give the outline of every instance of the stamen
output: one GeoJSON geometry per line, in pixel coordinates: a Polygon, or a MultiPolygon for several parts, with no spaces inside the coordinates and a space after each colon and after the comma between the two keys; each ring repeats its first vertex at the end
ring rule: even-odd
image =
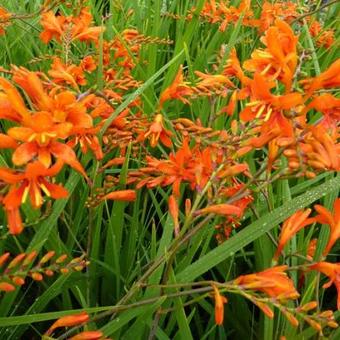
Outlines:
{"type": "Polygon", "coordinates": [[[29,186],[27,185],[24,190],[22,198],[21,203],[25,203],[28,195],[29,190],[29,186]]]}
{"type": "Polygon", "coordinates": [[[47,196],[49,197],[51,196],[50,192],[47,188],[43,183],[40,183],[39,185],[40,187],[47,196]]]}
{"type": "Polygon", "coordinates": [[[266,106],[264,105],[262,105],[258,111],[256,115],[256,118],[259,118],[262,114],[265,109],[266,106]]]}
{"type": "Polygon", "coordinates": [[[266,122],[269,120],[272,112],[273,111],[271,107],[267,112],[264,120],[266,122]]]}

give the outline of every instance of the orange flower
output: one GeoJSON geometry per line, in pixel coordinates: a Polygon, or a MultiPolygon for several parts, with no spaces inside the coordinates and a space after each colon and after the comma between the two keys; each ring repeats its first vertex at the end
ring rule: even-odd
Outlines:
{"type": "Polygon", "coordinates": [[[0,85],[3,91],[3,95],[0,99],[4,98],[7,104],[15,114],[7,117],[19,122],[22,126],[14,127],[10,128],[7,133],[11,138],[21,143],[16,149],[12,156],[12,160],[15,165],[20,165],[25,164],[37,156],[40,162],[47,167],[52,163],[52,155],[62,160],[81,173],[86,177],[86,173],[77,159],[74,151],[67,145],[60,142],[59,139],[65,139],[71,135],[74,128],[91,128],[93,125],[91,116],[86,113],[86,108],[82,103],[77,101],[76,97],[72,93],[65,91],[58,94],[52,93],[49,95],[45,92],[41,81],[34,72],[30,72],[22,68],[15,68],[13,79],[24,89],[32,100],[34,106],[37,112],[32,113],[27,110],[19,93],[9,82],[4,79],[0,79],[0,85]]]}
{"type": "Polygon", "coordinates": [[[300,105],[303,101],[301,94],[295,92],[280,96],[275,96],[269,90],[274,86],[274,82],[269,82],[264,76],[259,73],[255,73],[254,78],[250,83],[251,101],[247,104],[245,109],[241,111],[240,116],[241,119],[246,122],[253,120],[256,118],[264,120],[261,128],[271,130],[276,126],[279,127],[282,135],[289,136],[292,134],[292,128],[290,120],[283,115],[283,112],[295,108],[300,105]]]}
{"type": "Polygon", "coordinates": [[[156,147],[159,139],[165,146],[170,147],[172,146],[172,142],[170,138],[172,134],[169,130],[165,129],[163,122],[163,117],[161,114],[157,114],[154,119],[154,121],[151,125],[148,131],[144,134],[144,138],[146,138],[150,137],[150,143],[151,147],[156,147]]]}
{"type": "Polygon", "coordinates": [[[226,75],[218,74],[215,75],[203,73],[195,70],[195,74],[199,77],[197,84],[193,87],[193,91],[199,95],[205,95],[209,96],[215,93],[220,94],[223,96],[227,96],[227,89],[231,87],[232,88],[236,87],[233,84],[226,75]]]}
{"type": "Polygon", "coordinates": [[[80,66],[83,70],[87,72],[91,72],[95,70],[97,67],[96,63],[94,59],[91,55],[90,55],[83,58],[80,64],[80,66]]]}
{"type": "Polygon", "coordinates": [[[334,284],[337,290],[338,295],[337,298],[337,309],[340,310],[340,263],[319,262],[310,266],[310,269],[318,271],[324,274],[329,277],[330,281],[322,286],[324,287],[322,288],[328,288],[333,284],[334,284]]]}
{"type": "Polygon", "coordinates": [[[288,23],[299,15],[297,4],[293,2],[289,1],[276,1],[272,3],[266,1],[262,3],[261,10],[261,16],[258,22],[259,30],[262,32],[266,31],[274,22],[276,18],[280,18],[284,21],[288,23]]]}
{"type": "Polygon", "coordinates": [[[41,23],[43,30],[40,36],[41,40],[46,44],[54,38],[60,43],[64,39],[68,38],[67,34],[71,33],[71,41],[77,40],[82,41],[98,41],[99,36],[102,31],[104,31],[104,27],[91,27],[92,17],[89,11],[89,7],[82,8],[78,17],[74,17],[70,16],[66,17],[62,15],[56,15],[51,11],[46,12],[42,14],[41,19],[41,23]]]}
{"type": "Polygon", "coordinates": [[[332,95],[327,93],[326,93],[314,98],[307,106],[304,110],[304,112],[308,112],[308,110],[313,109],[317,110],[323,114],[323,118],[319,124],[323,125],[326,129],[330,129],[335,133],[337,129],[337,125],[340,120],[340,100],[332,95]]]}
{"type": "Polygon", "coordinates": [[[29,96],[33,104],[36,111],[46,111],[50,113],[55,123],[70,123],[77,128],[93,128],[93,122],[91,116],[86,113],[86,98],[77,98],[71,91],[59,91],[58,87],[48,93],[44,88],[42,81],[39,78],[36,73],[27,70],[23,68],[14,68],[13,79],[29,96]]]}
{"type": "Polygon", "coordinates": [[[279,79],[285,86],[286,93],[290,92],[293,79],[297,63],[297,54],[296,49],[298,38],[288,24],[280,20],[275,20],[275,26],[270,27],[266,32],[265,36],[261,40],[266,46],[265,50],[257,49],[252,55],[250,60],[245,61],[244,68],[249,71],[258,72],[272,80],[279,79]]]}
{"type": "Polygon", "coordinates": [[[63,64],[60,58],[56,57],[53,61],[51,68],[48,73],[53,79],[57,84],[61,84],[65,83],[70,85],[74,87],[75,89],[79,91],[78,85],[86,85],[86,80],[83,71],[82,67],[71,64],[69,65],[63,64]]]}
{"type": "Polygon", "coordinates": [[[224,316],[224,304],[228,302],[227,298],[221,295],[218,289],[215,285],[213,285],[215,302],[215,322],[217,325],[221,325],[223,324],[224,316]]]}
{"type": "Polygon", "coordinates": [[[278,245],[277,249],[274,255],[274,260],[277,261],[284,247],[289,240],[299,231],[306,226],[316,221],[312,218],[308,218],[311,212],[311,209],[307,209],[306,211],[300,210],[295,213],[284,222],[282,227],[278,245]]]}
{"type": "Polygon", "coordinates": [[[10,18],[11,18],[12,14],[7,11],[7,10],[2,7],[0,7],[0,35],[6,34],[5,33],[5,28],[9,22],[10,18]]]}
{"type": "Polygon", "coordinates": [[[86,312],[82,312],[82,313],[66,316],[62,317],[53,323],[51,327],[46,331],[44,335],[48,336],[52,334],[55,329],[62,327],[70,327],[86,323],[90,320],[89,316],[86,312]]]}
{"type": "Polygon", "coordinates": [[[29,126],[23,127],[13,127],[8,130],[8,135],[18,141],[23,142],[14,152],[12,156],[12,160],[15,165],[21,165],[25,164],[33,159],[37,156],[40,162],[47,167],[51,165],[51,157],[52,155],[66,163],[81,173],[84,177],[88,178],[82,166],[77,159],[75,152],[68,145],[56,141],[57,138],[65,139],[71,131],[72,125],[69,123],[54,124],[51,116],[45,112],[38,112],[32,116],[29,126]]]}
{"type": "Polygon", "coordinates": [[[334,42],[334,31],[332,30],[322,30],[320,23],[316,20],[314,20],[311,24],[309,28],[309,31],[312,37],[315,37],[318,46],[324,46],[327,48],[331,47],[334,42]]]}
{"type": "Polygon", "coordinates": [[[115,191],[107,194],[102,197],[102,200],[111,199],[109,200],[128,201],[135,201],[136,199],[136,192],[133,190],[123,190],[119,191],[115,191]]]}
{"type": "Polygon", "coordinates": [[[29,110],[27,109],[23,100],[21,96],[14,86],[7,80],[3,78],[0,78],[0,90],[4,91],[0,93],[0,102],[1,100],[0,109],[0,118],[3,118],[15,121],[16,122],[21,121],[25,122],[29,118],[30,114],[29,110]]]}
{"type": "Polygon", "coordinates": [[[308,159],[307,161],[310,166],[317,169],[326,169],[338,171],[340,170],[340,155],[338,151],[338,145],[327,132],[322,125],[318,125],[310,127],[310,131],[311,133],[306,136],[307,145],[301,145],[301,147],[308,159]]]}
{"type": "Polygon", "coordinates": [[[160,108],[163,106],[164,102],[170,99],[178,99],[182,101],[183,103],[190,104],[190,102],[184,97],[192,95],[193,91],[192,91],[191,87],[189,87],[187,82],[184,81],[183,73],[183,69],[182,65],[181,65],[177,74],[172,84],[163,91],[160,96],[160,108]]]}
{"type": "Polygon", "coordinates": [[[6,212],[10,231],[11,234],[18,234],[22,232],[23,228],[20,216],[19,209],[20,205],[26,201],[28,194],[33,208],[39,208],[43,202],[42,191],[46,195],[55,199],[65,198],[68,194],[67,190],[60,185],[49,183],[45,177],[54,177],[61,169],[62,163],[58,162],[50,168],[48,170],[41,162],[36,161],[28,164],[24,173],[14,171],[14,170],[4,168],[0,168],[0,179],[6,183],[10,184],[10,189],[3,199],[4,208],[6,212]]]}
{"type": "Polygon", "coordinates": [[[41,40],[45,43],[47,44],[51,40],[56,37],[57,41],[61,42],[61,40],[60,39],[64,32],[63,24],[64,26],[66,19],[64,16],[55,16],[53,12],[52,11],[48,11],[48,12],[43,13],[41,19],[41,25],[42,25],[44,29],[42,33],[40,35],[41,40]]]}
{"type": "Polygon", "coordinates": [[[77,127],[72,128],[72,136],[66,144],[73,148],[79,144],[81,149],[82,153],[86,154],[89,148],[93,153],[98,161],[103,158],[103,153],[101,145],[97,136],[100,128],[100,124],[93,128],[77,127]]]}
{"type": "Polygon", "coordinates": [[[242,15],[243,17],[243,24],[250,26],[252,25],[252,21],[253,13],[250,9],[250,0],[242,0],[238,6],[239,7],[229,6],[223,1],[217,2],[214,0],[207,0],[204,4],[199,16],[211,23],[220,23],[219,30],[223,32],[227,29],[228,24],[237,22],[242,15]]]}
{"type": "Polygon", "coordinates": [[[0,133],[0,149],[6,148],[15,149],[18,145],[16,141],[11,137],[0,133]]]}
{"type": "Polygon", "coordinates": [[[328,224],[330,228],[330,236],[328,242],[322,256],[327,256],[331,249],[334,245],[336,241],[340,238],[340,198],[337,198],[334,203],[333,207],[334,211],[333,214],[327,209],[319,204],[314,206],[315,210],[319,213],[315,218],[316,221],[322,224],[328,224]]]}
{"type": "Polygon", "coordinates": [[[281,300],[291,299],[295,299],[299,297],[299,293],[295,289],[293,282],[287,275],[284,271],[289,267],[285,266],[276,266],[257,273],[239,276],[238,278],[234,280],[234,284],[238,285],[245,289],[248,289],[262,292],[271,297],[281,300]]]}
{"type": "Polygon", "coordinates": [[[331,64],[327,70],[323,72],[319,75],[313,78],[308,78],[300,82],[304,85],[304,89],[307,91],[306,96],[308,98],[316,91],[320,89],[326,89],[340,86],[340,59],[338,59],[331,64]]]}
{"type": "Polygon", "coordinates": [[[73,17],[72,36],[73,40],[86,41],[86,42],[91,41],[97,42],[99,38],[99,36],[105,29],[105,27],[99,26],[94,27],[90,27],[93,18],[92,17],[89,7],[82,8],[78,17],[73,17]]]}
{"type": "MultiPolygon", "coordinates": [[[[228,58],[223,66],[223,69],[222,74],[227,76],[229,77],[233,76],[237,77],[240,81],[242,85],[246,86],[249,82],[250,80],[251,79],[246,76],[245,75],[240,63],[239,59],[238,59],[236,50],[237,49],[233,48],[230,53],[229,58],[228,58]]],[[[226,55],[225,56],[226,50],[225,52],[226,49],[224,45],[222,45],[220,53],[220,57],[221,61],[225,59],[226,55]]],[[[217,65],[216,68],[218,67],[217,65]]]]}
{"type": "Polygon", "coordinates": [[[136,187],[139,188],[146,184],[150,188],[154,187],[158,185],[163,185],[163,186],[172,184],[173,188],[173,192],[176,197],[180,197],[180,186],[183,181],[187,181],[194,186],[195,184],[195,178],[190,168],[190,163],[193,155],[189,147],[187,139],[183,141],[182,147],[175,153],[171,153],[168,160],[159,160],[155,158],[147,157],[148,167],[140,170],[143,172],[151,173],[152,175],[159,174],[157,178],[148,177],[140,182],[136,187]]]}

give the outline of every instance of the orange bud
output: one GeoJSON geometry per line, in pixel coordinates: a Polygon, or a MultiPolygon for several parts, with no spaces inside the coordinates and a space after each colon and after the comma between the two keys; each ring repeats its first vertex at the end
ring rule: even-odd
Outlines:
{"type": "Polygon", "coordinates": [[[320,317],[330,319],[328,318],[334,319],[334,312],[331,310],[326,310],[322,312],[319,315],[320,317]]]}
{"type": "Polygon", "coordinates": [[[314,219],[307,217],[311,214],[311,209],[304,210],[299,210],[287,219],[283,224],[279,240],[277,249],[274,255],[274,260],[277,261],[284,247],[289,240],[298,232],[303,228],[313,223],[314,219]]]}
{"type": "Polygon", "coordinates": [[[0,267],[2,267],[2,266],[7,260],[9,258],[10,254],[11,253],[7,252],[0,256],[0,267]]]}
{"type": "Polygon", "coordinates": [[[209,206],[208,207],[195,211],[195,215],[200,215],[213,213],[223,215],[235,215],[240,216],[242,212],[242,211],[239,207],[228,204],[219,204],[215,205],[209,206]]]}
{"type": "Polygon", "coordinates": [[[103,337],[103,333],[99,331],[85,331],[76,335],[69,339],[70,340],[98,340],[102,338],[103,337]]]}
{"type": "Polygon", "coordinates": [[[308,322],[309,325],[313,328],[319,332],[322,332],[322,328],[320,324],[314,320],[311,319],[307,317],[304,318],[306,322],[308,322]]]}
{"type": "Polygon", "coordinates": [[[171,216],[174,222],[174,230],[175,236],[178,236],[179,232],[179,222],[178,218],[179,218],[178,204],[176,199],[174,195],[171,195],[169,198],[168,202],[169,210],[171,216]]]}
{"type": "Polygon", "coordinates": [[[62,274],[66,274],[69,273],[69,269],[67,268],[61,268],[60,271],[62,274]]]}
{"type": "Polygon", "coordinates": [[[191,211],[191,205],[192,207],[191,202],[191,200],[187,198],[185,201],[185,213],[187,217],[190,213],[191,211]]]}
{"type": "Polygon", "coordinates": [[[236,155],[236,157],[241,157],[248,153],[249,152],[253,149],[251,146],[243,146],[245,147],[241,147],[237,150],[236,155]]]}
{"type": "Polygon", "coordinates": [[[9,263],[10,264],[6,267],[9,269],[13,268],[19,265],[22,260],[23,262],[23,260],[26,256],[26,254],[24,253],[22,253],[18,255],[9,263]]]}
{"type": "Polygon", "coordinates": [[[52,324],[52,326],[46,331],[45,335],[50,335],[56,328],[63,327],[70,327],[78,325],[85,323],[89,321],[89,316],[86,312],[82,312],[82,313],[62,317],[52,324]]]}
{"type": "Polygon", "coordinates": [[[305,304],[306,305],[301,306],[298,308],[300,312],[301,311],[306,312],[316,308],[318,305],[319,304],[315,301],[312,301],[305,304]]]}
{"type": "Polygon", "coordinates": [[[271,320],[274,316],[274,313],[270,307],[266,304],[260,301],[252,300],[253,303],[262,310],[265,315],[267,315],[271,320]]]}
{"type": "Polygon", "coordinates": [[[25,281],[22,277],[16,276],[12,278],[12,281],[15,285],[20,286],[24,285],[25,283],[25,281]]]}
{"type": "Polygon", "coordinates": [[[63,263],[67,258],[67,255],[65,254],[61,255],[55,262],[57,264],[63,263]]]}
{"type": "Polygon", "coordinates": [[[29,253],[23,262],[23,266],[26,266],[31,264],[34,259],[37,255],[38,254],[37,251],[31,251],[33,252],[29,253]]]}
{"type": "Polygon", "coordinates": [[[247,164],[236,164],[238,165],[230,166],[225,170],[221,171],[218,175],[218,177],[222,178],[224,177],[231,176],[235,176],[235,175],[243,172],[249,169],[247,164]]]}
{"type": "Polygon", "coordinates": [[[43,279],[43,275],[39,273],[35,272],[34,272],[30,274],[31,278],[36,281],[42,281],[43,279]]]}
{"type": "Polygon", "coordinates": [[[0,291],[1,291],[9,292],[15,290],[15,286],[6,282],[0,282],[0,291]]]}
{"type": "Polygon", "coordinates": [[[53,276],[54,274],[54,272],[52,270],[48,269],[47,268],[44,272],[46,276],[53,276]]]}
{"type": "Polygon", "coordinates": [[[305,174],[307,178],[311,178],[312,179],[316,177],[316,174],[314,172],[310,171],[306,171],[305,174]]]}
{"type": "Polygon", "coordinates": [[[217,325],[221,325],[223,324],[224,316],[224,303],[227,303],[227,299],[223,296],[220,293],[218,289],[215,285],[213,285],[215,302],[215,322],[217,325]]]}
{"type": "Polygon", "coordinates": [[[47,262],[55,255],[55,251],[50,251],[47,253],[40,259],[39,264],[43,264],[47,262]]]}
{"type": "Polygon", "coordinates": [[[308,259],[312,260],[314,256],[316,250],[318,239],[314,238],[315,239],[312,239],[309,243],[307,250],[307,255],[308,259]]]}
{"type": "Polygon", "coordinates": [[[105,169],[112,166],[116,165],[120,165],[124,163],[125,161],[125,157],[118,157],[120,158],[115,158],[107,162],[102,168],[105,169]]]}
{"type": "Polygon", "coordinates": [[[328,326],[332,328],[338,328],[339,326],[337,322],[333,321],[329,321],[328,323],[327,321],[327,326],[328,326]]]}
{"type": "Polygon", "coordinates": [[[105,196],[102,197],[102,200],[106,200],[108,199],[112,200],[125,201],[135,201],[136,199],[136,191],[134,190],[123,190],[119,191],[115,191],[105,195],[105,196]]]}
{"type": "Polygon", "coordinates": [[[294,315],[288,312],[284,312],[284,314],[287,319],[291,324],[292,326],[297,327],[299,324],[299,322],[294,315]]]}
{"type": "Polygon", "coordinates": [[[300,167],[300,163],[295,161],[289,161],[288,166],[290,167],[288,168],[294,169],[298,169],[300,167]]]}

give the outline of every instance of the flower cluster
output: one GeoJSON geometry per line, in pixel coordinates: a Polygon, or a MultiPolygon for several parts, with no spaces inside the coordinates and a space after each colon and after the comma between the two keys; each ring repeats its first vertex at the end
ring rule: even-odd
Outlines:
{"type": "MultiPolygon", "coordinates": [[[[157,208],[157,214],[164,206],[173,225],[173,240],[168,249],[170,256],[160,256],[145,273],[151,274],[165,263],[160,296],[164,291],[178,250],[205,227],[213,227],[214,245],[222,243],[239,232],[245,222],[260,216],[256,202],[265,197],[270,211],[273,207],[267,196],[272,184],[281,180],[313,180],[320,174],[332,175],[340,169],[340,100],[335,93],[340,84],[340,59],[322,63],[321,70],[304,67],[315,61],[317,48],[330,49],[334,42],[334,30],[322,28],[323,23],[310,18],[307,10],[290,1],[264,2],[259,9],[249,0],[243,0],[234,6],[223,0],[205,0],[200,9],[191,7],[184,17],[166,12],[166,19],[197,20],[201,26],[217,25],[216,32],[222,38],[230,24],[245,27],[260,38],[247,55],[236,46],[229,46],[225,40],[214,53],[214,58],[203,66],[191,64],[190,59],[169,63],[173,71],[162,88],[155,86],[153,96],[143,92],[150,84],[143,69],[144,65],[155,62],[147,60],[145,50],[150,44],[170,48],[173,43],[171,39],[146,35],[131,26],[113,34],[105,24],[111,16],[103,17],[100,25],[96,25],[87,1],[78,1],[79,6],[58,6],[60,2],[46,1],[39,12],[41,30],[40,43],[52,52],[41,67],[32,68],[14,65],[0,68],[0,118],[1,122],[0,147],[5,156],[0,171],[0,203],[6,217],[9,234],[27,238],[25,231],[27,209],[44,209],[49,199],[68,199],[70,194],[64,180],[75,170],[88,188],[84,202],[89,223],[88,247],[92,247],[93,217],[97,208],[107,200],[138,203],[140,196],[147,192],[156,201],[159,195],[164,198],[157,208]],[[306,47],[300,37],[308,33],[309,42],[316,48],[306,47]]],[[[319,272],[330,280],[322,286],[327,288],[334,284],[338,292],[337,306],[340,310],[340,263],[328,261],[328,257],[340,237],[340,199],[335,199],[332,211],[320,204],[294,211],[283,223],[279,234],[270,235],[276,249],[272,251],[272,266],[259,272],[238,272],[229,282],[203,281],[199,289],[215,298],[215,323],[222,326],[228,294],[236,294],[253,303],[270,318],[274,317],[274,308],[278,309],[294,327],[304,322],[322,334],[324,327],[338,327],[332,310],[321,311],[318,301],[303,297],[300,288],[306,276],[319,272]],[[285,253],[285,248],[297,234],[307,231],[309,245],[285,253]],[[322,225],[329,229],[329,236],[322,250],[316,251],[320,244],[317,240],[322,225]],[[302,278],[298,286],[290,273],[296,269],[302,278]]],[[[67,262],[64,254],[54,259],[55,251],[50,251],[38,260],[36,251],[28,253],[22,252],[9,261],[10,251],[0,256],[0,291],[9,292],[25,284],[28,278],[38,281],[55,274],[81,270],[90,264],[82,256],[67,262]]],[[[44,334],[48,338],[63,327],[71,327],[72,340],[107,339],[105,332],[86,329],[75,336],[73,331],[91,321],[89,314],[85,312],[61,317],[44,334]]],[[[0,35],[4,35],[9,22],[20,18],[0,7],[0,35]]],[[[138,289],[148,281],[142,275],[142,283],[137,282],[138,289]]],[[[135,14],[131,8],[126,14],[126,20],[135,14]]],[[[92,255],[92,249],[86,249],[87,255],[92,255]]],[[[157,302],[150,299],[141,304],[157,302]]]]}
{"type": "Polygon", "coordinates": [[[90,263],[85,260],[83,256],[67,261],[68,256],[64,254],[54,259],[55,255],[55,251],[49,251],[38,261],[36,261],[38,253],[34,251],[28,254],[22,253],[16,256],[8,263],[10,256],[9,252],[3,254],[0,258],[0,265],[1,269],[0,278],[0,290],[2,291],[9,292],[15,290],[16,286],[23,286],[25,283],[25,279],[30,278],[36,281],[41,281],[45,278],[43,276],[50,277],[57,273],[67,274],[72,271],[81,271],[90,263]]]}

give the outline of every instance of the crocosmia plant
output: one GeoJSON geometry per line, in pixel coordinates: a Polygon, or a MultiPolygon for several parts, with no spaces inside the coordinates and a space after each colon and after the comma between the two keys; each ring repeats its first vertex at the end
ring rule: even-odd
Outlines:
{"type": "Polygon", "coordinates": [[[0,8],[0,339],[87,340],[228,339],[281,340],[340,339],[338,324],[340,317],[340,116],[339,1],[193,0],[1,0],[0,8]]]}

